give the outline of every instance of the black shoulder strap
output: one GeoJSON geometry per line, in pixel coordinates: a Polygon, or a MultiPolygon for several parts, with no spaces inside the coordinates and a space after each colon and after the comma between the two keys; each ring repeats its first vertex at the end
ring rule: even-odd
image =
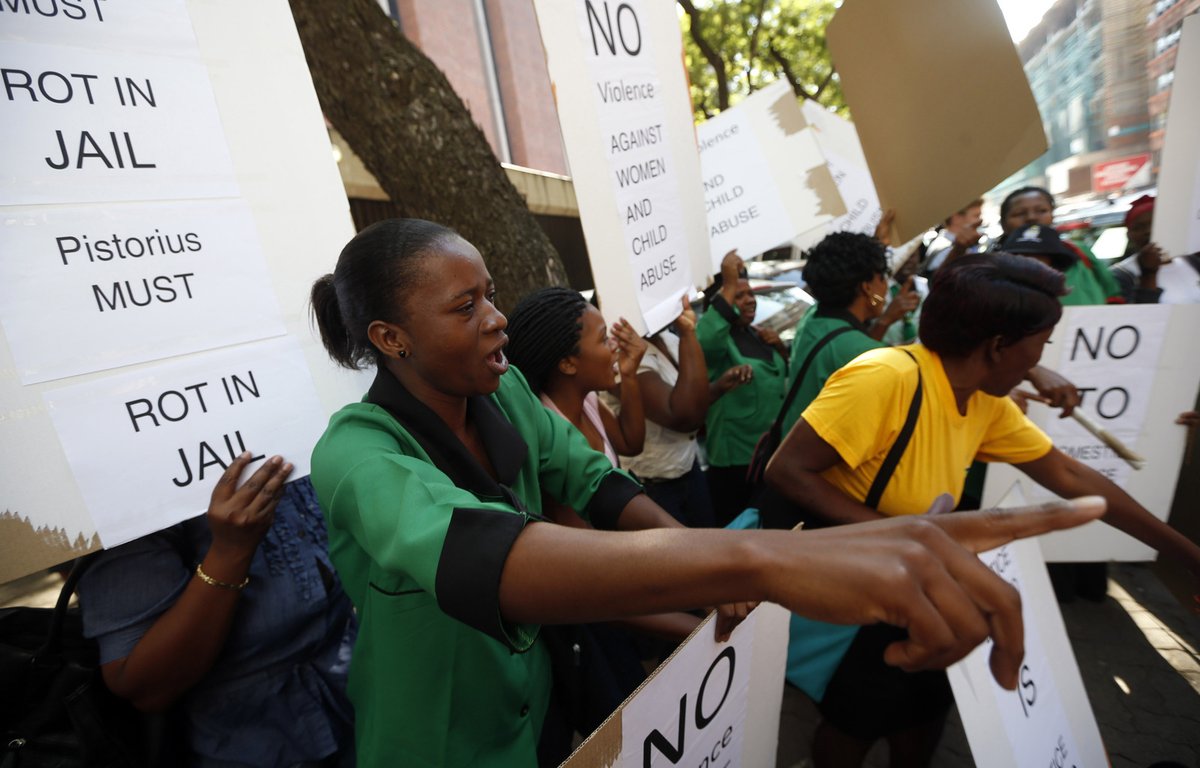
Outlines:
{"type": "MultiPolygon", "coordinates": [[[[923,396],[922,379],[918,363],[917,372],[917,386],[902,429],[885,458],[870,488],[864,504],[872,509],[876,509],[891,478],[912,437],[920,410],[923,396]]],[[[909,351],[900,349],[907,355],[916,362],[915,358],[909,351]]]]}
{"type": "Polygon", "coordinates": [[[794,401],[800,387],[806,376],[807,372],[819,351],[836,337],[844,333],[855,330],[851,325],[845,325],[830,331],[815,344],[805,358],[798,371],[797,375],[790,388],[779,412],[771,427],[772,431],[779,431],[786,414],[794,401]]]}

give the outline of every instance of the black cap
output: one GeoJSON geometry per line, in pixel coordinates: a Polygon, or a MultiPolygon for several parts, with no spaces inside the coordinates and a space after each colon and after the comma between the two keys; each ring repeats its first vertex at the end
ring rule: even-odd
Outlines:
{"type": "Polygon", "coordinates": [[[1049,259],[1051,266],[1060,271],[1064,271],[1074,264],[1078,257],[1068,246],[1063,243],[1058,234],[1052,227],[1033,224],[1024,226],[1010,232],[1001,239],[998,249],[1008,253],[1020,255],[1043,256],[1049,259]]]}

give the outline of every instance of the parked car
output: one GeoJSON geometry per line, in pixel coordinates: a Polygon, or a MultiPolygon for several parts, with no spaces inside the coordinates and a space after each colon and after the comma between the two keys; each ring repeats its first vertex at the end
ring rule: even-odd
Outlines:
{"type": "Polygon", "coordinates": [[[1123,258],[1128,241],[1124,220],[1132,202],[1146,194],[1154,194],[1154,189],[1128,194],[1074,208],[1061,207],[1055,218],[1055,227],[1061,234],[1079,245],[1088,247],[1099,261],[1111,264],[1123,258]]]}

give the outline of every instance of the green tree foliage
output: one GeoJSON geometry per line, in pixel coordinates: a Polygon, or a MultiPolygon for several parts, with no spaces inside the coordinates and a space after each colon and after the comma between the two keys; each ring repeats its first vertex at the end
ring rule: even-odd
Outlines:
{"type": "Polygon", "coordinates": [[[681,23],[694,112],[697,119],[705,119],[722,111],[754,91],[781,79],[790,83],[798,98],[812,99],[845,115],[846,107],[825,42],[825,29],[836,9],[835,0],[678,0],[682,10],[681,23]]]}

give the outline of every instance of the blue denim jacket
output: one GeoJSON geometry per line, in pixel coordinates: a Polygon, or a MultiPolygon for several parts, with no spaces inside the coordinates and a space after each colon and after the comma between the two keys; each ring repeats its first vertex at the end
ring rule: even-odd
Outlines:
{"type": "MultiPolygon", "coordinates": [[[[274,522],[255,554],[227,641],[209,673],[178,702],[176,709],[183,713],[197,766],[287,766],[321,759],[340,751],[351,753],[353,714],[345,692],[351,650],[357,630],[357,620],[328,559],[326,528],[308,477],[288,483],[275,511],[274,522]]],[[[212,542],[207,520],[202,516],[104,552],[83,576],[78,589],[86,635],[98,639],[101,664],[127,657],[147,630],[180,596],[212,542]]]]}

